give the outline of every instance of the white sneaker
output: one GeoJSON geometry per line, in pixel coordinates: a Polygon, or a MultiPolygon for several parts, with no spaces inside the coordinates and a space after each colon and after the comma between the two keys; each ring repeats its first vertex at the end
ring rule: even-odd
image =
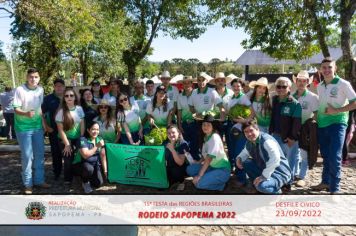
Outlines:
{"type": "Polygon", "coordinates": [[[90,184],[90,182],[86,182],[88,183],[82,183],[82,187],[83,187],[85,193],[88,194],[92,192],[93,190],[90,184]]]}

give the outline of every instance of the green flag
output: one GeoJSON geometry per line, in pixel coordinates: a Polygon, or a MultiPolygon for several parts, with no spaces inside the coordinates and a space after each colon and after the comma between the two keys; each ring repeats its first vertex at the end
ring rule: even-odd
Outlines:
{"type": "Polygon", "coordinates": [[[117,182],[123,184],[127,184],[138,185],[161,188],[168,188],[169,186],[167,178],[165,162],[165,150],[164,146],[141,146],[106,143],[106,154],[108,162],[108,178],[110,182],[117,182]]]}

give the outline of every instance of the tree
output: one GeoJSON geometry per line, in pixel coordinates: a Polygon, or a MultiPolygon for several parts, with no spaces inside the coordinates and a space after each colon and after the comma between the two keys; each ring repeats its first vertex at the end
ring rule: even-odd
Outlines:
{"type": "Polygon", "coordinates": [[[337,24],[341,27],[341,33],[340,40],[343,53],[343,58],[347,61],[345,69],[350,73],[345,73],[345,78],[351,80],[355,86],[356,78],[352,78],[351,71],[351,36],[350,32],[351,22],[356,6],[356,1],[342,0],[329,1],[317,0],[289,0],[283,1],[275,0],[263,1],[253,0],[249,1],[245,0],[237,1],[228,0],[224,1],[217,1],[207,0],[208,7],[215,13],[215,19],[222,19],[223,26],[243,27],[250,37],[242,42],[245,48],[250,48],[259,47],[265,52],[274,57],[283,58],[303,59],[321,50],[325,57],[330,56],[327,43],[327,39],[330,35],[333,27],[337,24]]]}
{"type": "Polygon", "coordinates": [[[210,60],[209,65],[210,69],[209,71],[214,77],[215,75],[218,71],[218,68],[221,63],[222,65],[222,61],[221,60],[217,58],[214,58],[210,60]]]}
{"type": "Polygon", "coordinates": [[[149,52],[153,40],[160,31],[173,37],[183,37],[192,40],[198,38],[205,30],[205,25],[209,23],[209,20],[207,12],[202,10],[200,4],[200,0],[181,0],[177,1],[159,0],[140,0],[116,1],[112,0],[110,1],[105,1],[114,9],[124,9],[129,19],[127,23],[135,28],[131,31],[133,38],[130,47],[124,51],[123,59],[127,67],[129,79],[133,80],[136,76],[136,68],[149,52]]]}
{"type": "Polygon", "coordinates": [[[3,61],[7,60],[6,59],[6,57],[4,53],[2,47],[3,49],[3,43],[4,42],[0,41],[0,62],[3,61]]]}
{"type": "Polygon", "coordinates": [[[89,76],[93,76],[97,70],[102,71],[104,65],[106,65],[105,72],[109,73],[123,69],[121,61],[122,53],[130,39],[127,27],[124,26],[125,16],[121,11],[110,11],[102,1],[94,0],[60,0],[56,1],[44,0],[28,0],[20,1],[16,6],[16,16],[12,31],[15,38],[24,42],[21,46],[23,59],[26,63],[35,65],[38,59],[43,60],[48,63],[38,63],[41,69],[48,72],[46,74],[48,78],[52,76],[59,70],[62,57],[74,57],[79,64],[80,71],[83,75],[84,83],[87,84],[89,76]],[[41,54],[41,48],[50,49],[41,54]],[[47,60],[50,55],[52,60],[47,60]],[[34,52],[30,56],[28,52],[34,52]]]}

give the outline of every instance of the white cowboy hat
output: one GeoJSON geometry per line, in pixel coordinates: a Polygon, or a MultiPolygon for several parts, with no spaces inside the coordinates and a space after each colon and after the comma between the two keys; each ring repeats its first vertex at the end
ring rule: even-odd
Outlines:
{"type": "Polygon", "coordinates": [[[194,81],[195,83],[195,79],[191,76],[184,76],[183,79],[177,81],[176,83],[179,84],[183,83],[185,81],[189,81],[193,83],[194,81]]]}
{"type": "Polygon", "coordinates": [[[255,88],[255,86],[263,86],[268,87],[268,79],[266,77],[262,77],[260,78],[256,81],[252,81],[249,83],[249,87],[251,88],[255,88]]]}
{"type": "Polygon", "coordinates": [[[171,78],[169,71],[163,71],[161,75],[160,74],[160,78],[171,78]]]}
{"type": "Polygon", "coordinates": [[[213,78],[204,72],[200,72],[198,76],[195,80],[197,80],[197,78],[203,78],[207,81],[209,82],[209,81],[213,79],[213,78]]]}
{"type": "Polygon", "coordinates": [[[236,79],[240,78],[238,77],[237,76],[233,74],[229,74],[228,76],[225,76],[231,78],[232,79],[236,79]]]}
{"type": "Polygon", "coordinates": [[[232,78],[230,77],[225,77],[225,74],[223,72],[220,72],[216,73],[214,80],[213,78],[209,83],[211,83],[209,84],[215,85],[215,80],[219,78],[224,78],[225,80],[225,84],[227,84],[231,82],[232,80],[232,78]]]}
{"type": "Polygon", "coordinates": [[[309,77],[309,73],[305,70],[301,70],[297,75],[298,76],[294,76],[293,74],[293,82],[296,83],[297,79],[306,79],[308,80],[308,84],[311,84],[313,80],[313,77],[309,77]]]}

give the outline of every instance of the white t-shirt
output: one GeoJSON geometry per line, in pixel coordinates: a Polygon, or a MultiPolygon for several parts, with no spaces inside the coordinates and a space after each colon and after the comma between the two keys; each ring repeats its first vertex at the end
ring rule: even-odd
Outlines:
{"type": "Polygon", "coordinates": [[[203,92],[199,92],[199,89],[195,89],[191,95],[190,106],[193,106],[197,113],[202,113],[205,111],[215,110],[213,109],[220,104],[222,104],[222,100],[218,93],[217,94],[216,90],[208,87],[207,86],[203,92]]]}
{"type": "Polygon", "coordinates": [[[44,96],[44,92],[43,88],[39,86],[35,89],[29,89],[26,84],[24,84],[16,88],[14,96],[13,107],[16,108],[20,108],[23,112],[34,111],[35,115],[31,118],[26,116],[15,114],[15,131],[29,131],[33,130],[42,129],[42,118],[41,105],[43,101],[44,96]]]}
{"type": "Polygon", "coordinates": [[[313,117],[315,112],[318,110],[319,102],[318,96],[308,90],[306,90],[298,99],[297,96],[297,92],[293,95],[298,101],[300,104],[302,108],[302,115],[301,120],[302,118],[302,124],[304,124],[306,120],[313,117]]]}
{"type": "MultiPolygon", "coordinates": [[[[80,125],[82,118],[83,120],[85,115],[81,106],[75,106],[75,108],[69,111],[73,119],[74,123],[73,127],[70,130],[66,131],[65,132],[66,135],[68,139],[76,139],[80,137],[81,136],[81,132],[80,125]]],[[[63,109],[59,109],[55,117],[55,121],[58,123],[62,123],[63,121],[63,109]]]]}
{"type": "Polygon", "coordinates": [[[223,143],[220,136],[216,133],[214,133],[210,136],[204,138],[204,141],[202,149],[202,153],[203,157],[208,157],[212,158],[212,160],[210,164],[211,167],[216,168],[223,168],[230,169],[230,164],[224,149],[223,143]]]}
{"type": "Polygon", "coordinates": [[[166,111],[164,111],[163,106],[153,109],[152,106],[154,104],[150,103],[147,106],[146,113],[152,116],[154,120],[156,125],[160,127],[166,127],[168,124],[168,116],[169,112],[173,109],[173,104],[168,102],[166,111]]]}
{"type": "Polygon", "coordinates": [[[193,119],[192,114],[190,110],[189,104],[192,97],[192,94],[189,96],[186,95],[184,91],[178,96],[177,104],[178,110],[181,110],[182,116],[182,121],[192,121],[193,119]]]}
{"type": "Polygon", "coordinates": [[[170,85],[167,89],[167,94],[169,101],[170,104],[171,102],[173,106],[175,102],[176,104],[178,97],[179,93],[178,89],[174,86],[170,85]]]}
{"type": "Polygon", "coordinates": [[[116,108],[116,103],[117,101],[116,96],[112,96],[110,92],[106,93],[105,93],[103,97],[103,99],[107,100],[110,106],[115,106],[116,108]]]}
{"type": "Polygon", "coordinates": [[[251,101],[249,99],[244,93],[240,92],[241,93],[236,96],[233,95],[230,100],[227,106],[227,113],[234,105],[238,104],[247,106],[251,106],[251,101]]]}
{"type": "MultiPolygon", "coordinates": [[[[119,123],[125,123],[128,125],[130,132],[135,132],[139,131],[140,127],[141,121],[139,114],[139,110],[138,106],[134,101],[133,105],[130,110],[124,110],[124,117],[122,112],[118,112],[117,114],[117,118],[119,123]]],[[[121,133],[126,133],[125,130],[126,129],[122,129],[121,133]]]]}

